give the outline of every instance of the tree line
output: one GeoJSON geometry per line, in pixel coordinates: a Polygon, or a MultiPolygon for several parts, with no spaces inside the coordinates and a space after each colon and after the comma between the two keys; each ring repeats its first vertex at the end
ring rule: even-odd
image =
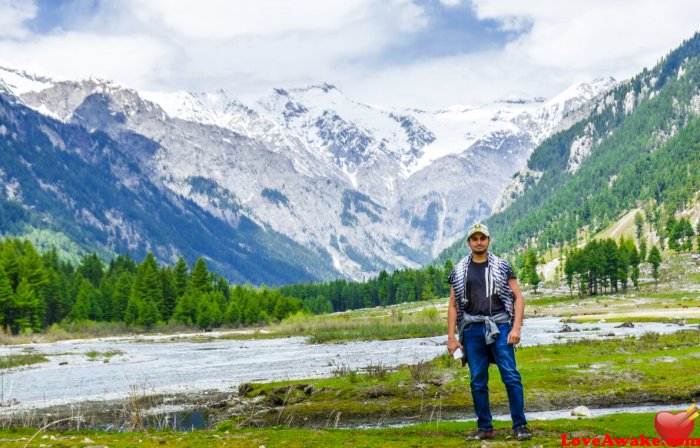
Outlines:
{"type": "Polygon", "coordinates": [[[362,282],[356,282],[340,279],[327,282],[316,282],[295,284],[280,286],[279,290],[284,295],[300,298],[312,312],[319,313],[389,305],[408,302],[433,299],[449,295],[449,286],[447,279],[454,266],[452,260],[447,260],[441,267],[429,266],[421,270],[411,269],[397,270],[390,274],[386,270],[382,270],[376,277],[362,282]]]}
{"type": "Polygon", "coordinates": [[[277,289],[237,285],[232,287],[223,277],[208,270],[205,261],[201,258],[190,268],[182,257],[174,265],[161,267],[151,252],[138,264],[127,255],[119,255],[106,266],[96,254],[84,255],[77,266],[60,259],[55,248],[40,255],[31,242],[18,239],[0,239],[0,324],[8,333],[35,332],[64,321],[121,322],[130,327],[150,328],[168,323],[174,323],[206,329],[224,324],[239,325],[280,320],[306,308],[301,299],[285,296],[277,289]]]}
{"type": "MultiPolygon", "coordinates": [[[[208,329],[222,325],[246,325],[278,321],[300,311],[317,314],[432,299],[449,296],[448,277],[455,264],[448,259],[441,266],[380,272],[377,277],[361,282],[340,279],[326,282],[291,284],[274,288],[230,285],[225,278],[209,270],[201,257],[190,268],[182,257],[172,266],[160,266],[151,252],[138,264],[127,255],[119,255],[106,264],[95,254],[84,255],[77,266],[60,259],[55,248],[40,255],[31,242],[18,239],[0,239],[0,323],[5,331],[13,333],[42,330],[54,324],[69,321],[121,322],[129,327],[148,329],[168,323],[172,323],[208,329]]],[[[630,239],[589,241],[583,248],[563,249],[565,260],[562,272],[572,292],[575,287],[580,295],[626,290],[629,282],[638,287],[640,262],[649,261],[656,281],[661,257],[659,249],[654,245],[647,254],[646,239],[641,237],[647,221],[651,229],[661,222],[661,214],[653,208],[645,210],[648,220],[639,212],[634,219],[639,247],[630,239]]],[[[691,250],[695,233],[687,218],[668,218],[658,235],[660,242],[677,251],[691,250]]],[[[542,280],[536,269],[540,261],[537,248],[527,248],[512,261],[521,281],[536,288],[542,280]]],[[[700,222],[697,226],[697,244],[700,249],[700,222]]]]}
{"type": "Polygon", "coordinates": [[[658,268],[662,260],[660,250],[654,245],[649,252],[648,256],[639,250],[633,240],[621,237],[618,243],[613,239],[592,240],[582,248],[574,248],[565,252],[564,274],[571,293],[575,286],[580,296],[611,292],[626,291],[630,280],[636,289],[639,283],[640,269],[640,263],[646,260],[651,264],[653,278],[658,282],[658,268]]]}

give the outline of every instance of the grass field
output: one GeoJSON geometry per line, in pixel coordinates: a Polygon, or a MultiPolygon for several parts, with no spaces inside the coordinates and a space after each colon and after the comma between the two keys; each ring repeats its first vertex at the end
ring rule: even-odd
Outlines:
{"type": "MultiPolygon", "coordinates": [[[[522,446],[561,447],[564,433],[568,443],[581,442],[583,438],[600,438],[604,442],[606,434],[614,438],[637,437],[643,435],[648,438],[658,437],[654,428],[654,413],[640,414],[621,414],[585,419],[563,419],[534,422],[530,425],[534,438],[527,442],[518,442],[510,439],[510,429],[507,422],[495,422],[496,438],[486,443],[465,441],[465,435],[473,430],[474,423],[437,422],[391,429],[348,430],[327,428],[321,429],[299,429],[279,427],[261,428],[237,428],[221,424],[218,430],[181,433],[166,432],[146,433],[115,433],[88,431],[42,432],[27,429],[15,430],[0,430],[0,441],[3,447],[14,448],[50,446],[59,448],[94,446],[151,448],[156,447],[190,448],[195,447],[233,447],[258,448],[262,446],[294,448],[338,447],[368,448],[381,446],[386,448],[487,446],[492,447],[517,447],[522,446]],[[26,443],[34,436],[30,444],[26,443]]],[[[696,428],[691,437],[700,439],[700,431],[696,428]]]]}
{"type": "MultiPolygon", "coordinates": [[[[700,330],[690,330],[666,335],[648,334],[638,338],[569,342],[565,344],[519,348],[516,353],[525,391],[525,400],[530,411],[567,408],[579,405],[606,407],[626,404],[686,402],[700,398],[700,372],[697,368],[700,357],[700,330]]],[[[457,361],[444,355],[429,362],[392,369],[377,365],[362,371],[354,371],[338,366],[335,376],[330,378],[243,385],[243,395],[268,407],[268,411],[251,416],[241,415],[238,420],[253,424],[301,424],[308,421],[325,421],[330,416],[340,414],[341,421],[375,421],[400,416],[423,420],[433,419],[438,415],[464,411],[470,396],[468,369],[457,367],[457,361]]],[[[507,398],[496,368],[492,366],[489,385],[493,412],[508,412],[507,398]]]]}
{"type": "Polygon", "coordinates": [[[25,354],[13,354],[4,356],[0,356],[0,370],[5,369],[22,366],[34,364],[43,362],[47,362],[49,360],[44,355],[36,353],[27,353],[25,354]]]}

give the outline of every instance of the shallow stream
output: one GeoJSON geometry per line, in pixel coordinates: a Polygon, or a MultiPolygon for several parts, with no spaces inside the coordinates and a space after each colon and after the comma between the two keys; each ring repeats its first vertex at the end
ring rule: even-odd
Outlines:
{"type": "MultiPolygon", "coordinates": [[[[0,347],[0,356],[30,352],[46,354],[50,362],[3,370],[0,375],[0,414],[25,409],[37,409],[54,405],[96,400],[112,400],[127,397],[135,387],[142,393],[195,393],[210,390],[233,391],[243,382],[261,382],[329,376],[338,368],[358,370],[371,365],[395,366],[428,360],[446,352],[445,336],[387,341],[362,341],[333,344],[308,344],[303,337],[249,340],[215,340],[204,342],[167,342],[166,337],[112,338],[0,347]],[[97,352],[97,356],[87,356],[90,351],[97,352]],[[117,352],[111,356],[100,355],[108,352],[117,352]]],[[[636,323],[633,328],[619,327],[618,323],[563,324],[558,317],[527,318],[522,334],[522,346],[554,343],[583,338],[616,338],[648,332],[671,333],[688,327],[675,324],[655,323],[636,323]],[[568,331],[562,332],[566,324],[568,331]]]]}

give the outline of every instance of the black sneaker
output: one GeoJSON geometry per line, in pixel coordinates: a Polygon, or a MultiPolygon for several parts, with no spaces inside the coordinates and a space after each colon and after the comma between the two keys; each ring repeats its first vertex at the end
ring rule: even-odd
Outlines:
{"type": "Polygon", "coordinates": [[[513,437],[520,441],[531,440],[532,436],[527,427],[528,426],[520,426],[520,427],[513,430],[513,437]]]}
{"type": "Polygon", "coordinates": [[[492,429],[487,431],[487,430],[478,429],[476,432],[466,438],[467,441],[476,441],[480,440],[493,439],[494,437],[494,430],[492,429]]]}

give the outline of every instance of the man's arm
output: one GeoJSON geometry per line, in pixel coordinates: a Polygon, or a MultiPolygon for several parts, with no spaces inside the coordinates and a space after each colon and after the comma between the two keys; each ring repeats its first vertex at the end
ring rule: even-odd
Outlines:
{"type": "Polygon", "coordinates": [[[508,344],[517,344],[520,342],[522,325],[523,321],[525,303],[524,302],[524,298],[520,289],[519,284],[516,278],[509,278],[508,283],[514,294],[515,299],[514,302],[514,319],[511,331],[508,336],[508,344]]]}
{"type": "Polygon", "coordinates": [[[451,287],[450,292],[450,299],[448,309],[448,352],[451,357],[457,348],[463,349],[463,347],[460,343],[456,337],[455,332],[457,313],[457,306],[456,306],[454,289],[455,288],[451,287]]]}

